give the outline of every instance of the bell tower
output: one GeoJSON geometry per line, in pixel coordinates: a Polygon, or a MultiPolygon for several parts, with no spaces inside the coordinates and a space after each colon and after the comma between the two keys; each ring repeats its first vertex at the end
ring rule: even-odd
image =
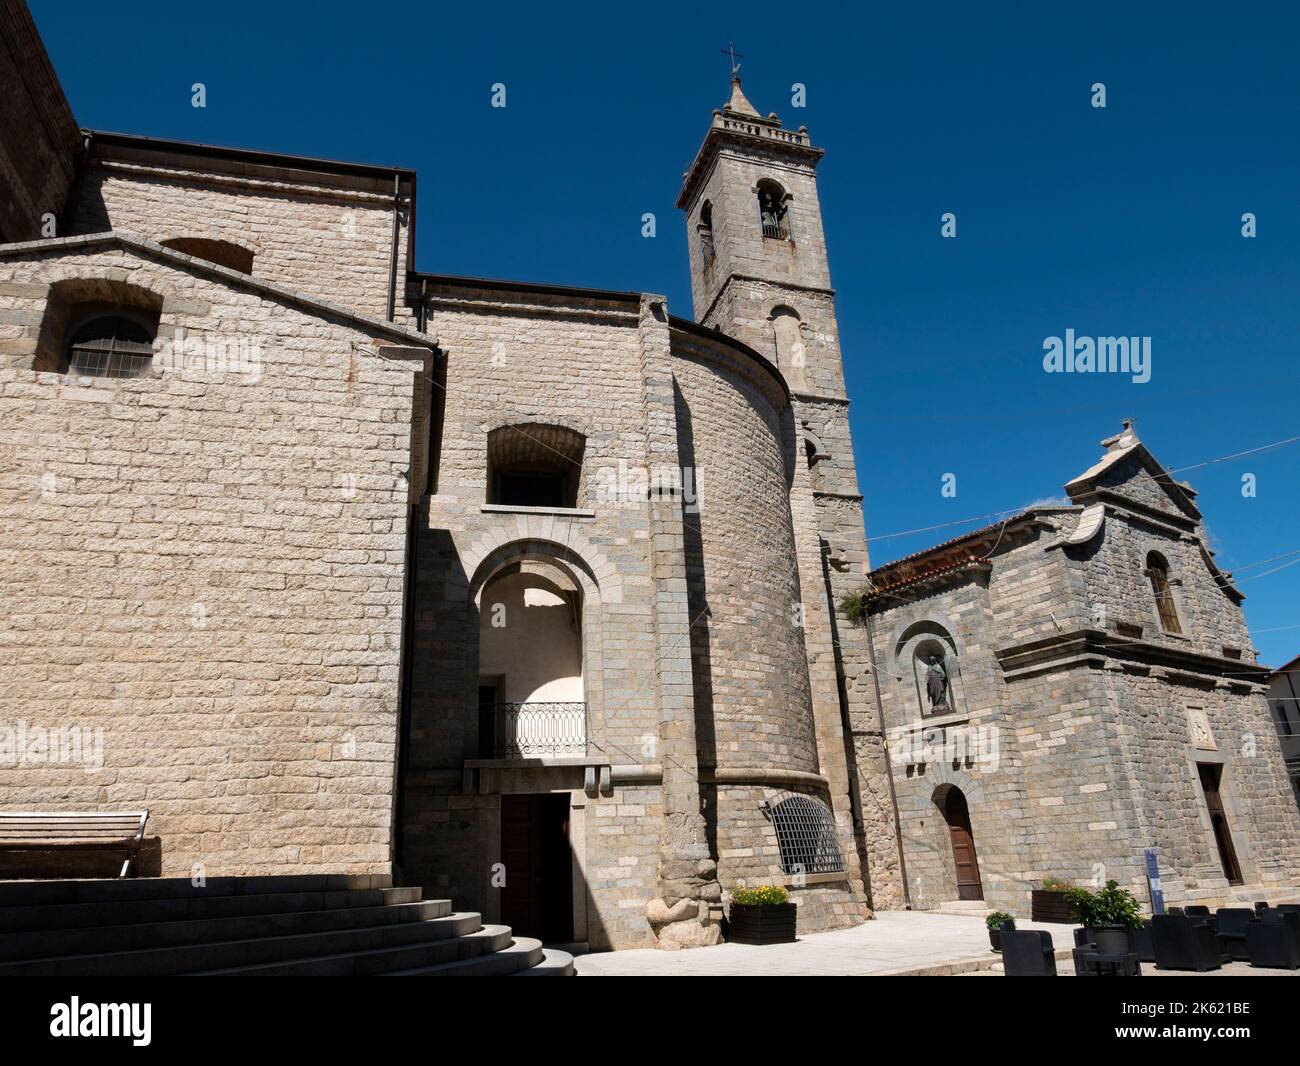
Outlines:
{"type": "Polygon", "coordinates": [[[806,127],[787,131],[775,113],[763,118],[743,94],[738,74],[733,74],[730,99],[723,108],[714,112],[711,127],[684,181],[677,205],[687,216],[694,313],[699,323],[720,329],[774,359],[793,390],[842,394],[837,331],[815,171],[824,151],[813,145],[806,127]]]}
{"type": "Polygon", "coordinates": [[[797,457],[790,497],[799,557],[804,628],[823,774],[828,779],[836,823],[855,840],[869,900],[878,909],[904,905],[904,894],[884,734],[874,692],[871,651],[865,629],[838,615],[835,606],[847,595],[861,591],[870,568],[852,444],[838,330],[816,176],[824,150],[814,145],[806,127],[786,129],[775,112],[763,117],[742,92],[738,69],[733,65],[730,99],[714,113],[706,137],[686,175],[676,204],[686,215],[695,320],[742,341],[775,364],[790,387],[797,457]]]}

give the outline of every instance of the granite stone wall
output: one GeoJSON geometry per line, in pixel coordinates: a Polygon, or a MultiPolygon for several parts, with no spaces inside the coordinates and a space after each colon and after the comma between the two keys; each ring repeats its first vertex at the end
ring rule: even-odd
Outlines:
{"type": "MultiPolygon", "coordinates": [[[[177,239],[221,240],[233,243],[253,255],[252,274],[381,318],[387,313],[393,246],[393,176],[354,177],[292,166],[257,165],[158,150],[146,150],[92,141],[93,151],[75,190],[70,234],[121,231],[161,243],[177,239]]],[[[408,180],[399,216],[396,313],[401,319],[410,318],[403,299],[410,213],[408,180]]]]}
{"type": "Polygon", "coordinates": [[[180,257],[70,240],[0,255],[0,597],[6,622],[0,648],[0,723],[13,730],[62,730],[88,745],[68,762],[32,745],[0,769],[0,807],[11,810],[150,810],[149,833],[161,837],[163,875],[187,874],[198,864],[210,875],[280,872],[385,872],[389,869],[413,402],[424,361],[399,345],[381,324],[368,325],[247,287],[180,257]],[[160,343],[185,335],[213,343],[182,365],[157,354],[154,369],[139,377],[81,379],[33,369],[54,290],[94,296],[147,293],[158,301],[160,343]]]}

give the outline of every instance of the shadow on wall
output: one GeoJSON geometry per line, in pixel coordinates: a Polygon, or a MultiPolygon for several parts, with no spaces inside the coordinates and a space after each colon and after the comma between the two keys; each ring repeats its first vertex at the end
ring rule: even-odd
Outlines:
{"type": "MultiPolygon", "coordinates": [[[[716,766],[717,759],[713,709],[710,635],[707,620],[710,616],[705,571],[701,511],[692,514],[683,512],[683,543],[687,581],[694,708],[698,765],[702,768],[716,766]]],[[[679,465],[682,470],[697,471],[692,412],[678,385],[674,380],[674,402],[678,436],[679,465]]],[[[718,817],[717,786],[700,781],[699,791],[709,854],[718,855],[718,817]]]]}
{"type": "MultiPolygon", "coordinates": [[[[0,849],[0,880],[89,879],[99,878],[118,879],[125,855],[123,849],[100,846],[92,847],[61,847],[53,849],[7,847],[0,849]]],[[[160,877],[162,869],[162,842],[160,836],[147,836],[142,839],[131,870],[131,877],[160,877]]]]}

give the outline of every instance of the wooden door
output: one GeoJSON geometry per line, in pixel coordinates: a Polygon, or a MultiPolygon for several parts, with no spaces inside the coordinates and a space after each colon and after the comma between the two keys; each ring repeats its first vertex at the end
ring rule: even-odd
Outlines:
{"type": "Polygon", "coordinates": [[[1230,884],[1242,884],[1242,877],[1220,791],[1221,767],[1213,764],[1198,764],[1198,770],[1224,875],[1230,884]]]}
{"type": "Polygon", "coordinates": [[[500,894],[500,922],[510,926],[515,935],[535,937],[552,944],[571,942],[573,935],[573,860],[569,837],[569,797],[567,793],[502,795],[500,860],[505,866],[506,883],[500,894]]]}
{"type": "Polygon", "coordinates": [[[533,797],[528,795],[502,795],[501,800],[501,841],[500,860],[504,867],[505,882],[500,895],[500,923],[510,926],[517,935],[527,935],[535,928],[537,906],[536,891],[539,872],[534,861],[533,797]]]}
{"type": "Polygon", "coordinates": [[[983,900],[982,885],[966,799],[960,789],[950,788],[945,799],[944,813],[950,832],[954,859],[959,900],[983,900]]]}

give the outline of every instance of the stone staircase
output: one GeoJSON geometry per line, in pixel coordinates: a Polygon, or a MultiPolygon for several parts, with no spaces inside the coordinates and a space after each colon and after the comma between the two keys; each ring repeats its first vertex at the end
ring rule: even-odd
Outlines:
{"type": "Polygon", "coordinates": [[[974,900],[966,901],[960,900],[942,902],[934,909],[937,913],[983,917],[993,912],[983,900],[974,900]]]}
{"type": "Polygon", "coordinates": [[[1229,890],[1229,898],[1220,905],[1235,907],[1252,907],[1256,901],[1267,901],[1274,906],[1285,903],[1300,903],[1300,884],[1282,885],[1271,883],[1233,886],[1229,890]]]}
{"type": "Polygon", "coordinates": [[[289,976],[449,976],[472,975],[567,976],[574,973],[572,957],[529,938],[514,937],[507,926],[484,925],[478,912],[454,912],[450,900],[423,900],[420,888],[392,887],[390,877],[378,875],[286,875],[210,879],[200,888],[184,878],[0,882],[0,976],[154,976],[158,975],[289,976]]]}

